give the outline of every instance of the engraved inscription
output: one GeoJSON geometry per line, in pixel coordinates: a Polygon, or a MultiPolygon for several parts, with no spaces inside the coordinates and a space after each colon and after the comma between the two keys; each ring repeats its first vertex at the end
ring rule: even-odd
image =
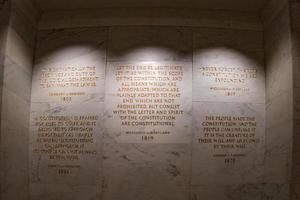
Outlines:
{"type": "Polygon", "coordinates": [[[97,120],[100,118],[96,115],[65,115],[61,116],[53,115],[42,115],[34,118],[33,122],[36,130],[36,135],[35,140],[36,144],[33,153],[41,156],[45,156],[49,160],[48,169],[53,170],[57,170],[58,175],[66,175],[71,174],[72,171],[80,169],[81,165],[80,161],[87,156],[96,157],[97,153],[95,137],[95,128],[97,125],[97,120]],[[67,165],[61,165],[62,161],[68,163],[67,165]]]}
{"type": "Polygon", "coordinates": [[[81,98],[89,98],[95,94],[100,92],[98,91],[91,92],[101,86],[99,81],[101,81],[101,74],[99,74],[99,70],[94,66],[62,66],[54,67],[50,66],[42,68],[39,72],[39,74],[37,81],[39,93],[45,93],[46,97],[44,97],[46,101],[52,100],[58,101],[62,103],[70,103],[81,98]]]}
{"type": "Polygon", "coordinates": [[[202,78],[208,78],[212,83],[209,88],[210,91],[215,92],[219,92],[223,94],[221,95],[225,97],[236,96],[241,96],[245,94],[245,93],[249,93],[252,88],[249,87],[249,81],[254,80],[257,78],[257,69],[252,68],[238,67],[225,67],[205,66],[201,66],[199,69],[200,74],[204,77],[202,78]]]}
{"type": "Polygon", "coordinates": [[[96,67],[91,67],[88,66],[84,67],[64,67],[52,68],[50,67],[43,70],[42,71],[40,79],[40,86],[43,88],[58,88],[79,87],[94,87],[96,86],[96,82],[98,78],[96,75],[96,67]]]}
{"type": "Polygon", "coordinates": [[[236,116],[220,115],[206,115],[201,125],[202,128],[200,137],[198,139],[198,143],[205,145],[209,145],[214,149],[213,157],[220,157],[225,158],[225,164],[233,163],[237,160],[235,159],[246,156],[245,152],[236,153],[240,150],[238,149],[243,150],[247,148],[251,145],[259,143],[260,139],[256,133],[257,122],[255,117],[236,116]],[[235,150],[233,154],[229,152],[235,150]]]}
{"type": "Polygon", "coordinates": [[[194,143],[193,168],[194,184],[216,183],[225,184],[229,183],[234,184],[246,181],[253,182],[261,181],[263,177],[264,147],[265,115],[264,110],[265,106],[261,104],[239,103],[217,102],[196,102],[193,107],[194,123],[194,143]]]}
{"type": "Polygon", "coordinates": [[[184,121],[181,125],[180,123],[186,114],[186,112],[182,102],[185,97],[183,95],[183,85],[186,78],[186,72],[181,65],[157,64],[139,64],[135,65],[131,64],[121,65],[120,64],[114,66],[113,74],[111,75],[116,85],[113,91],[115,102],[111,110],[113,118],[118,120],[122,134],[127,142],[157,142],[162,137],[175,137],[174,133],[178,127],[184,128],[184,121]]]}

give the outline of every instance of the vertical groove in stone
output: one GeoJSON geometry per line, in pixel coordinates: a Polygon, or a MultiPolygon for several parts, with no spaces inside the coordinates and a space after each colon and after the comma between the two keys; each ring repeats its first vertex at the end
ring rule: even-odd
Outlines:
{"type": "Polygon", "coordinates": [[[276,192],[278,196],[283,196],[285,200],[289,198],[289,189],[291,178],[292,155],[293,133],[293,118],[294,113],[293,108],[293,81],[292,44],[289,7],[287,0],[272,0],[265,9],[264,18],[265,59],[266,73],[266,128],[265,173],[265,179],[266,185],[270,188],[278,187],[276,192]]]}

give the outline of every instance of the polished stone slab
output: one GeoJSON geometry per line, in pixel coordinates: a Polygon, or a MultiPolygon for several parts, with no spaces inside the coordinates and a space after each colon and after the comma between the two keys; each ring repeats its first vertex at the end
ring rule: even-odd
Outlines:
{"type": "Polygon", "coordinates": [[[71,184],[94,185],[101,183],[101,139],[103,130],[102,123],[103,110],[106,58],[106,50],[107,28],[91,28],[89,29],[70,29],[39,32],[36,53],[36,60],[33,72],[31,104],[30,161],[31,183],[46,184],[71,184]]]}
{"type": "Polygon", "coordinates": [[[264,140],[265,134],[265,113],[263,104],[231,103],[224,103],[205,102],[201,103],[194,103],[193,112],[193,129],[194,135],[192,165],[192,185],[213,184],[226,184],[255,183],[263,181],[264,167],[264,148],[265,144],[264,140]]]}
{"type": "Polygon", "coordinates": [[[262,43],[260,33],[252,33],[244,31],[239,31],[211,29],[196,29],[194,32],[193,70],[193,101],[236,102],[264,103],[265,99],[265,75],[264,75],[262,43]]]}
{"type": "Polygon", "coordinates": [[[103,193],[104,199],[118,199],[124,197],[131,199],[137,198],[150,199],[188,199],[191,170],[191,144],[133,144],[119,143],[108,135],[104,134],[103,155],[103,193]]]}
{"type": "Polygon", "coordinates": [[[102,124],[103,103],[83,103],[66,106],[58,104],[42,103],[33,103],[31,111],[31,126],[30,149],[30,166],[31,176],[30,178],[32,183],[55,184],[99,184],[101,180],[100,172],[102,151],[101,152],[102,124]]]}
{"type": "Polygon", "coordinates": [[[192,123],[192,68],[191,63],[187,62],[109,62],[107,68],[106,83],[105,116],[104,122],[106,127],[106,132],[112,137],[121,143],[190,143],[192,123]]]}

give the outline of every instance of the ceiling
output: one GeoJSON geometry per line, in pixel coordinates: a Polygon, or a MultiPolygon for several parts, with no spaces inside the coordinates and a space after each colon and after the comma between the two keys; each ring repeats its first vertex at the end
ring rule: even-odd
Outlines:
{"type": "Polygon", "coordinates": [[[257,13],[262,11],[266,4],[268,0],[35,0],[38,7],[43,11],[66,10],[94,9],[98,9],[112,7],[126,7],[151,7],[180,8],[195,8],[205,10],[224,10],[244,12],[253,12],[257,13]]]}

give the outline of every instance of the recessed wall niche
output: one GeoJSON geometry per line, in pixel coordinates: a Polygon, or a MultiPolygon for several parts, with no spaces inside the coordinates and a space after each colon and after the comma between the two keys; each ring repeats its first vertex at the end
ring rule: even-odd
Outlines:
{"type": "Polygon", "coordinates": [[[125,2],[114,0],[107,2],[91,0],[77,0],[66,6],[67,1],[53,1],[10,0],[0,3],[0,62],[4,69],[0,72],[1,92],[0,180],[1,200],[152,200],[296,200],[299,192],[297,154],[297,109],[297,78],[293,75],[297,70],[297,2],[254,0],[241,3],[233,0],[215,3],[219,0],[186,2],[162,0],[158,9],[155,2],[129,0],[125,2]]]}

